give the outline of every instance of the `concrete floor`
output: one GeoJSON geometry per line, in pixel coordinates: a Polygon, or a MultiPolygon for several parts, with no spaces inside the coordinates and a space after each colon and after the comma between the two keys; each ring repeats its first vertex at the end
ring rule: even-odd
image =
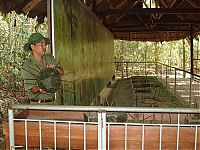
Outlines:
{"type": "MultiPolygon", "coordinates": [[[[176,97],[176,96],[162,85],[162,83],[157,80],[156,77],[146,77],[149,78],[154,78],[152,79],[154,80],[150,79],[151,85],[157,85],[159,86],[145,87],[140,87],[138,88],[133,86],[133,80],[140,80],[140,78],[136,77],[130,77],[132,78],[118,79],[111,81],[111,86],[109,87],[105,87],[100,94],[101,100],[104,104],[111,106],[133,107],[186,107],[183,102],[177,98],[176,97]],[[145,89],[149,88],[151,92],[138,92],[137,93],[138,89],[145,89]]],[[[142,83],[138,81],[137,86],[142,83]]]]}

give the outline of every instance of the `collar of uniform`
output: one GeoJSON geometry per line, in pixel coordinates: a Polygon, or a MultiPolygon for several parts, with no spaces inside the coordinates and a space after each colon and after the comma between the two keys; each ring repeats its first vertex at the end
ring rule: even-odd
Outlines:
{"type": "Polygon", "coordinates": [[[30,57],[30,58],[33,63],[39,66],[43,66],[42,67],[46,66],[45,57],[45,56],[44,54],[42,62],[38,62],[33,55],[32,53],[30,57]]]}

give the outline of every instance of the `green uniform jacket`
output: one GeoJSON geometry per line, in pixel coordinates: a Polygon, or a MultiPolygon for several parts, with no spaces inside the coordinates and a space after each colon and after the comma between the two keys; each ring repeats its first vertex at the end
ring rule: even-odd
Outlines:
{"type": "Polygon", "coordinates": [[[24,81],[24,85],[26,93],[26,95],[29,99],[46,100],[52,99],[54,98],[54,94],[48,93],[44,93],[34,94],[31,92],[31,88],[36,85],[37,87],[37,81],[40,71],[47,66],[47,64],[59,65],[58,64],[58,63],[54,57],[49,53],[45,53],[42,63],[37,61],[36,60],[33,56],[34,55],[31,55],[30,60],[26,61],[23,65],[22,70],[22,77],[24,81]]]}

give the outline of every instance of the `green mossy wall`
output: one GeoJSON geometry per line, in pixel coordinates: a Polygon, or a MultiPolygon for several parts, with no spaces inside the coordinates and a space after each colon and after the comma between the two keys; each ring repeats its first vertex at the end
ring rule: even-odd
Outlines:
{"type": "Polygon", "coordinates": [[[112,77],[114,73],[114,41],[113,37],[110,32],[108,32],[92,13],[88,10],[80,3],[76,0],[54,0],[54,10],[55,50],[56,58],[59,60],[65,71],[66,75],[64,75],[63,80],[65,80],[64,89],[64,101],[65,105],[90,105],[95,98],[98,94],[112,77]],[[77,93],[72,93],[66,90],[75,90],[77,93]]]}

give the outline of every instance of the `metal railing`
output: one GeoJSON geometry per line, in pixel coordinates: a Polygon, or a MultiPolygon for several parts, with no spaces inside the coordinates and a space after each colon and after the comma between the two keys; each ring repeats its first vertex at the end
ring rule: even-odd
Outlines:
{"type": "Polygon", "coordinates": [[[157,65],[159,63],[153,62],[115,62],[115,71],[116,77],[125,78],[126,78],[137,75],[139,76],[144,75],[156,75],[157,69],[156,71],[157,65]]]}
{"type": "MultiPolygon", "coordinates": [[[[173,147],[178,150],[186,146],[190,149],[198,150],[200,147],[199,133],[200,125],[199,123],[194,124],[189,122],[185,123],[184,119],[187,115],[191,116],[194,114],[200,114],[200,109],[182,108],[150,108],[128,107],[124,107],[82,106],[62,106],[40,105],[16,105],[11,109],[9,111],[9,132],[10,150],[21,148],[28,149],[30,144],[30,139],[33,139],[37,137],[28,137],[29,130],[31,130],[30,126],[31,122],[37,122],[38,124],[39,135],[38,136],[39,145],[39,149],[42,150],[43,146],[43,142],[42,140],[44,129],[44,123],[53,123],[53,149],[61,148],[57,144],[60,139],[57,135],[65,131],[59,131],[60,127],[59,124],[67,124],[67,128],[68,132],[66,136],[69,138],[63,142],[69,144],[64,148],[73,148],[72,145],[74,139],[72,133],[74,124],[82,124],[83,130],[83,138],[81,143],[79,140],[79,144],[83,143],[82,144],[82,148],[79,148],[85,150],[91,148],[89,144],[93,145],[92,149],[104,150],[117,149],[146,149],[169,149],[173,147]],[[54,119],[55,120],[33,118],[29,119],[22,116],[22,118],[13,118],[13,110],[22,110],[38,110],[45,111],[49,110],[54,111],[58,111],[93,112],[97,112],[98,120],[95,122],[62,120],[54,119]],[[159,122],[155,123],[145,122],[138,122],[135,120],[130,121],[128,118],[125,122],[108,122],[107,115],[111,112],[117,113],[136,114],[146,114],[146,113],[175,115],[175,122],[168,122],[163,123],[159,122]],[[15,141],[18,137],[15,135],[18,131],[15,129],[18,122],[24,122],[24,127],[19,131],[21,136],[23,129],[25,141],[23,145],[16,145],[15,141]],[[88,136],[90,129],[89,125],[93,125],[98,129],[91,132],[95,140],[88,144],[88,136]],[[182,139],[185,128],[192,138],[185,142],[182,139]],[[166,136],[173,136],[177,137],[173,140],[170,138],[166,138],[166,136]],[[92,144],[97,143],[96,147],[92,144]],[[172,142],[168,145],[165,143],[172,142]],[[191,147],[188,147],[187,143],[191,143],[188,145],[191,147]],[[156,141],[160,141],[157,144],[156,141]],[[152,146],[151,143],[155,143],[152,146]],[[151,133],[151,136],[148,134],[151,133]],[[96,131],[97,133],[93,132],[96,131]]],[[[76,134],[76,140],[79,138],[76,134]]],[[[46,129],[50,131],[50,128],[46,129]]],[[[154,117],[155,120],[155,114],[154,117]]]]}
{"type": "Polygon", "coordinates": [[[184,102],[188,104],[188,107],[197,108],[195,107],[200,108],[200,76],[196,74],[191,74],[190,72],[174,67],[160,63],[156,62],[115,62],[115,65],[116,69],[115,74],[116,78],[128,78],[134,76],[157,76],[163,84],[165,86],[169,89],[177,96],[183,100],[184,100],[184,102]]]}

